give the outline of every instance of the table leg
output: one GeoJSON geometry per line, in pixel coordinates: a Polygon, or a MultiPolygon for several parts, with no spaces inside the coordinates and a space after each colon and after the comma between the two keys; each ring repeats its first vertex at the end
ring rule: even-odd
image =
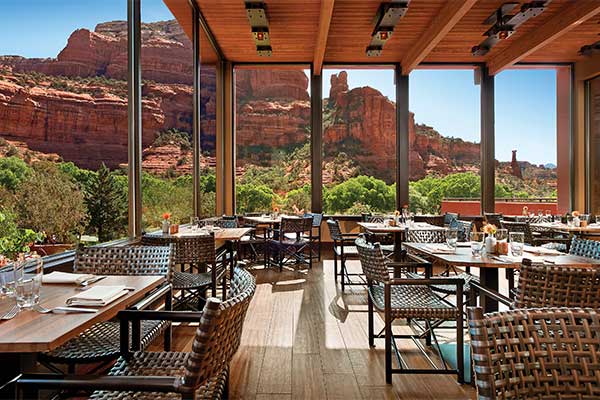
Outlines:
{"type": "MultiPolygon", "coordinates": [[[[498,292],[499,288],[498,269],[490,267],[488,268],[480,268],[480,281],[481,285],[485,287],[493,290],[498,292]]],[[[491,312],[498,311],[498,304],[497,300],[490,299],[485,296],[480,296],[480,303],[483,308],[485,313],[491,312]]]]}
{"type": "Polygon", "coordinates": [[[394,232],[394,261],[398,262],[402,261],[402,233],[400,232],[394,232]]]}

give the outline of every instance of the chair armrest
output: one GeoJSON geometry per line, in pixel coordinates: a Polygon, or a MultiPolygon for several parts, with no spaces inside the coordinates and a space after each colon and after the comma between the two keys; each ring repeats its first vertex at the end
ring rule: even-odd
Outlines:
{"type": "Polygon", "coordinates": [[[512,300],[496,291],[483,286],[479,283],[474,280],[470,282],[470,286],[481,296],[485,296],[486,297],[497,301],[508,306],[512,305],[512,300]]]}
{"type": "Polygon", "coordinates": [[[134,305],[129,308],[135,310],[142,310],[147,308],[164,296],[171,296],[172,287],[169,283],[160,287],[134,305]]]}
{"type": "Polygon", "coordinates": [[[21,386],[30,386],[40,389],[74,389],[99,390],[134,391],[155,392],[177,392],[178,378],[172,377],[146,376],[142,377],[134,376],[82,376],[51,374],[23,374],[17,381],[17,385],[21,386]]]}
{"type": "Polygon", "coordinates": [[[433,285],[449,285],[464,286],[464,279],[460,278],[437,278],[433,279],[429,278],[406,279],[402,278],[394,278],[385,283],[392,286],[397,285],[401,286],[404,285],[422,286],[424,285],[428,286],[433,285]]]}

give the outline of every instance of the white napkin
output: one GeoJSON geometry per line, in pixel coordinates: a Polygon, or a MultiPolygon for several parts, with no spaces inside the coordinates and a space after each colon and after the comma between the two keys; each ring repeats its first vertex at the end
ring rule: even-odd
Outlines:
{"type": "Polygon", "coordinates": [[[428,251],[432,253],[445,254],[453,254],[457,251],[455,249],[448,246],[444,244],[429,244],[423,247],[428,251]]]}
{"type": "Polygon", "coordinates": [[[82,306],[101,307],[109,304],[128,293],[129,288],[125,286],[95,286],[87,290],[81,292],[67,299],[66,304],[70,306],[82,306]]]}
{"type": "Polygon", "coordinates": [[[82,274],[70,273],[55,271],[48,274],[42,275],[42,282],[49,284],[78,284],[95,277],[91,274],[82,274]]]}
{"type": "Polygon", "coordinates": [[[562,253],[555,249],[551,249],[542,247],[538,247],[526,245],[524,245],[524,251],[532,254],[543,255],[558,255],[562,254],[562,253]]]}

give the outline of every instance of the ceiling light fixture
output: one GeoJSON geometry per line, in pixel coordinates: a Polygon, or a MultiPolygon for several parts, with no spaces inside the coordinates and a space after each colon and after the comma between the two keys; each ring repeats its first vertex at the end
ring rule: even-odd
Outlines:
{"type": "Polygon", "coordinates": [[[475,56],[482,56],[488,53],[492,47],[500,41],[507,39],[515,32],[518,27],[531,18],[537,16],[543,12],[552,0],[544,0],[540,1],[533,1],[523,5],[518,13],[514,15],[509,14],[520,4],[513,2],[505,3],[486,19],[483,23],[485,25],[493,24],[483,35],[488,37],[480,44],[472,48],[472,54],[475,56]]]}
{"type": "Polygon", "coordinates": [[[585,56],[591,56],[595,54],[600,54],[600,41],[598,41],[590,45],[586,45],[581,47],[579,53],[580,55],[585,56]]]}
{"type": "Polygon", "coordinates": [[[264,2],[255,0],[256,1],[248,0],[245,3],[247,15],[251,28],[252,35],[255,43],[257,52],[259,56],[272,56],[272,50],[270,42],[270,35],[266,10],[266,6],[264,2]]]}
{"type": "Polygon", "coordinates": [[[389,2],[381,3],[375,17],[375,27],[371,35],[371,39],[370,43],[366,49],[366,53],[368,57],[380,56],[382,52],[384,44],[389,40],[393,33],[394,27],[405,14],[408,9],[409,0],[398,0],[389,2]]]}

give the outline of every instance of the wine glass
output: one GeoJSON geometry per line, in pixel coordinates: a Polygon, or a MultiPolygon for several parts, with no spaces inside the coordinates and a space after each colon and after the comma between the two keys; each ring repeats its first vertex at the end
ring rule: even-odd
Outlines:
{"type": "Polygon", "coordinates": [[[470,234],[471,252],[473,257],[481,257],[482,250],[484,245],[484,239],[485,235],[481,232],[471,232],[470,234]]]}
{"type": "Polygon", "coordinates": [[[446,240],[448,247],[449,247],[455,251],[456,251],[458,236],[458,230],[455,228],[450,228],[446,230],[446,240]]]}
{"type": "Polygon", "coordinates": [[[509,235],[511,254],[514,256],[519,257],[523,255],[524,243],[524,233],[522,232],[511,232],[509,235]]]}

